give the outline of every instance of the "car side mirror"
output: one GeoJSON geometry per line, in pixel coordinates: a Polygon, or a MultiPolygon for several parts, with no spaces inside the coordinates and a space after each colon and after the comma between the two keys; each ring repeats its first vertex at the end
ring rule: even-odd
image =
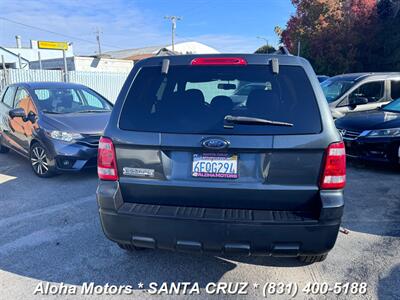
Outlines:
{"type": "Polygon", "coordinates": [[[355,107],[358,105],[368,104],[366,103],[368,103],[368,99],[365,97],[357,97],[349,99],[349,105],[355,107]]]}
{"type": "Polygon", "coordinates": [[[9,111],[9,116],[13,119],[19,117],[23,118],[25,121],[26,117],[26,116],[25,112],[23,108],[14,108],[9,111]]]}

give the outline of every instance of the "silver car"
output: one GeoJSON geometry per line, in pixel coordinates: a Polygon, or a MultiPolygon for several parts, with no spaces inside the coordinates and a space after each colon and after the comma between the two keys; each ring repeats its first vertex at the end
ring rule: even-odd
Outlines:
{"type": "Polygon", "coordinates": [[[340,118],[349,113],[376,109],[383,105],[388,103],[394,99],[400,98],[400,73],[354,73],[335,76],[321,83],[321,86],[327,100],[334,119],[340,118]]]}

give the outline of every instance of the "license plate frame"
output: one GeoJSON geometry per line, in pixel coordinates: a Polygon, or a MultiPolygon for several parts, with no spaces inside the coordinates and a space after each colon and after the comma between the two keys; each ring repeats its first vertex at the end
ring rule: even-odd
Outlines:
{"type": "Polygon", "coordinates": [[[239,157],[237,154],[223,153],[194,153],[192,157],[192,166],[191,171],[192,177],[199,178],[209,178],[232,179],[238,179],[239,177],[238,167],[239,163],[239,157]]]}

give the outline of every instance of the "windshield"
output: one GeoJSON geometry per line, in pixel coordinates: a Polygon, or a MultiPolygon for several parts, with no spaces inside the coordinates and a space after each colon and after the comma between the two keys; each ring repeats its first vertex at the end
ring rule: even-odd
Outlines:
{"type": "Polygon", "coordinates": [[[340,79],[336,79],[332,78],[324,81],[321,84],[322,89],[328,102],[333,102],[340,98],[354,83],[353,81],[349,81],[340,79]]]}
{"type": "Polygon", "coordinates": [[[279,74],[273,74],[270,67],[266,65],[249,65],[245,67],[231,66],[170,66],[168,74],[162,74],[161,67],[143,67],[137,75],[129,91],[120,116],[119,127],[126,130],[173,133],[230,134],[295,134],[317,133],[321,131],[321,124],[319,110],[312,87],[303,68],[295,66],[280,66],[279,74]],[[227,126],[225,116],[237,116],[263,119],[273,121],[290,123],[294,126],[279,126],[267,125],[262,122],[233,122],[232,126],[227,126]]]}
{"type": "Polygon", "coordinates": [[[384,111],[399,112],[400,114],[400,98],[398,99],[393,101],[386,105],[382,108],[384,111]]]}
{"type": "Polygon", "coordinates": [[[54,88],[46,88],[34,89],[34,92],[38,100],[39,109],[48,113],[69,113],[92,112],[103,112],[110,111],[112,108],[110,104],[103,98],[89,88],[71,88],[58,87],[54,88]]]}

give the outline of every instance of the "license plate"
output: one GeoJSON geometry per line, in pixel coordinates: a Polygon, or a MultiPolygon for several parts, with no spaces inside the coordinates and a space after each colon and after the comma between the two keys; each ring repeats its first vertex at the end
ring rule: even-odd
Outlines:
{"type": "Polygon", "coordinates": [[[238,178],[238,156],[236,155],[220,153],[209,153],[205,154],[193,154],[192,173],[192,177],[221,178],[227,178],[234,179],[238,178]]]}

